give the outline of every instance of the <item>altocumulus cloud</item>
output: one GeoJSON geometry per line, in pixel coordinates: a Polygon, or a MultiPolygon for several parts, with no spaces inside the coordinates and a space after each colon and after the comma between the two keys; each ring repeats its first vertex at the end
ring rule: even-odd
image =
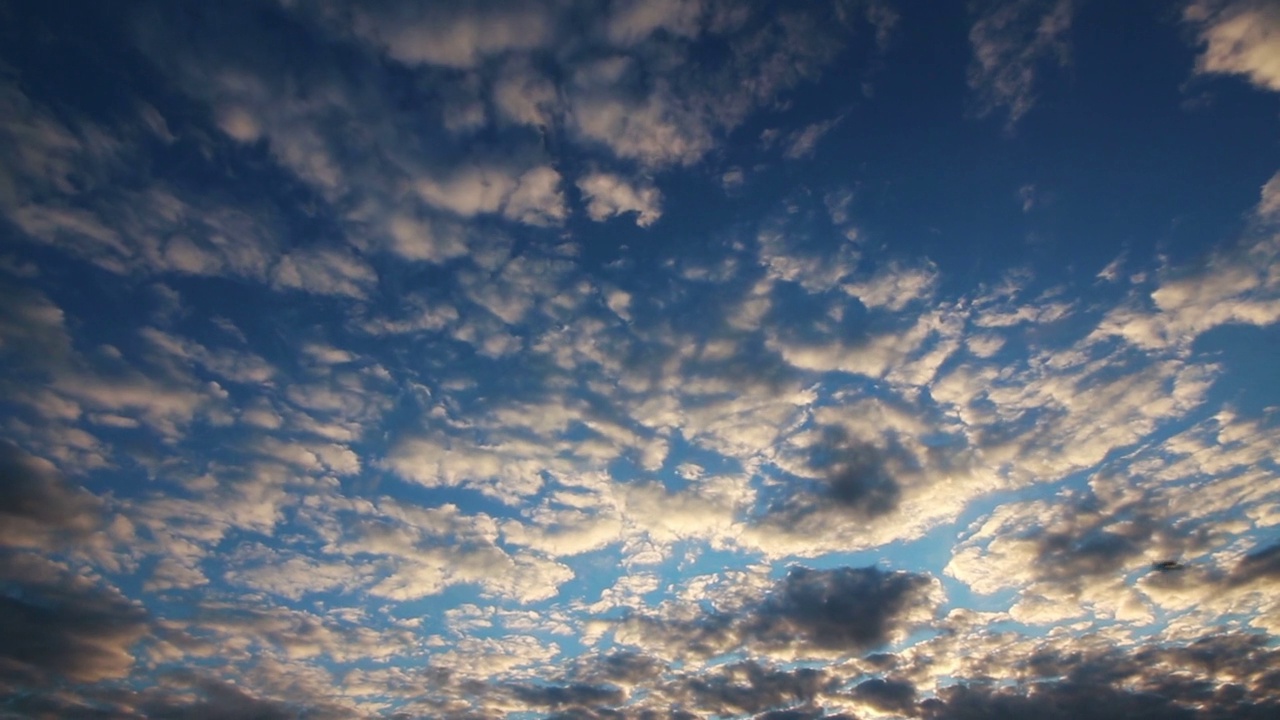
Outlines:
{"type": "Polygon", "coordinates": [[[1138,3],[1014,0],[928,5],[890,0],[536,0],[232,0],[220,2],[65,2],[0,8],[0,714],[7,718],[470,718],[756,718],[776,720],[1019,717],[1263,718],[1277,715],[1280,615],[1280,397],[1272,377],[1280,310],[1280,155],[1275,151],[1278,10],[1263,0],[1183,0],[1161,11],[1138,3]]]}

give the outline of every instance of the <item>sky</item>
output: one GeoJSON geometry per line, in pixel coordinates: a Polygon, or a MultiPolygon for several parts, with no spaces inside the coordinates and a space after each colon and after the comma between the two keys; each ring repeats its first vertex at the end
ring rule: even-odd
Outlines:
{"type": "Polygon", "coordinates": [[[1280,716],[1280,9],[1274,0],[817,0],[789,3],[742,0],[121,0],[0,3],[0,719],[654,719],[1275,718],[1280,716]]]}

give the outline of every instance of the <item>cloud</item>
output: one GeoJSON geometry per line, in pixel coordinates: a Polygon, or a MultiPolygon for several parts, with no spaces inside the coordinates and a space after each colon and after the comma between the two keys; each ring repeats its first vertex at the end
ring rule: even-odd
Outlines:
{"type": "Polygon", "coordinates": [[[842,115],[828,120],[814,123],[792,132],[784,140],[785,147],[783,154],[785,158],[794,160],[812,155],[819,141],[844,119],[842,115]]]}
{"type": "Polygon", "coordinates": [[[834,689],[839,681],[821,670],[810,668],[780,670],[749,661],[725,665],[687,680],[685,684],[692,697],[688,705],[720,717],[744,713],[758,713],[773,708],[811,701],[821,693],[834,689]]]}
{"type": "Polygon", "coordinates": [[[0,282],[0,352],[16,369],[45,371],[66,364],[72,353],[72,340],[66,326],[65,312],[39,291],[0,282]]]}
{"type": "Polygon", "coordinates": [[[130,648],[147,632],[147,615],[140,605],[126,598],[113,588],[100,585],[44,558],[25,554],[0,554],[0,580],[19,591],[0,596],[0,683],[19,682],[29,688],[53,690],[63,680],[90,682],[127,676],[135,662],[130,648]]]}
{"type": "Polygon", "coordinates": [[[557,88],[545,74],[526,59],[513,58],[504,64],[494,84],[492,95],[494,104],[501,115],[512,122],[549,129],[562,111],[562,102],[557,88]]]}
{"type": "Polygon", "coordinates": [[[1197,716],[1192,710],[1174,704],[1168,698],[1153,694],[1130,692],[1110,686],[1067,682],[1048,682],[1034,685],[1034,692],[1021,692],[1017,690],[997,690],[981,686],[958,685],[945,689],[937,700],[921,703],[927,718],[939,720],[963,720],[992,717],[1083,716],[1118,720],[1139,717],[1155,720],[1190,720],[1197,716]]]}
{"type": "Polygon", "coordinates": [[[822,428],[820,437],[807,448],[811,454],[806,469],[817,474],[817,489],[796,488],[778,508],[770,508],[772,512],[794,517],[812,513],[820,507],[835,507],[853,517],[865,518],[883,515],[898,510],[902,490],[894,476],[894,470],[903,458],[892,458],[879,447],[851,437],[839,425],[822,428]]]}
{"type": "Polygon", "coordinates": [[[606,22],[606,34],[613,43],[623,46],[632,45],[647,38],[655,32],[661,30],[676,36],[691,38],[699,34],[704,5],[703,0],[621,0],[613,3],[612,12],[606,22]]]}
{"type": "Polygon", "coordinates": [[[918,301],[928,299],[937,287],[938,273],[935,267],[927,265],[923,267],[903,267],[895,263],[891,263],[885,267],[880,269],[871,277],[842,285],[841,289],[851,296],[855,297],[868,308],[897,312],[918,301]]]}
{"type": "Polygon", "coordinates": [[[569,129],[581,142],[608,148],[616,157],[636,161],[652,168],[693,164],[718,145],[720,133],[738,127],[753,111],[776,100],[779,93],[816,74],[845,46],[855,14],[840,6],[813,5],[766,14],[753,7],[712,7],[703,24],[702,3],[685,0],[644,0],[615,4],[606,33],[625,45],[637,44],[646,51],[578,64],[566,89],[569,129]],[[690,38],[709,34],[725,45],[726,54],[696,65],[671,63],[690,38]]]}
{"type": "Polygon", "coordinates": [[[465,231],[461,225],[440,219],[418,218],[403,212],[393,217],[388,225],[388,233],[391,239],[391,249],[398,255],[410,260],[420,260],[438,264],[442,264],[452,259],[465,256],[468,252],[465,231]]]}
{"type": "Polygon", "coordinates": [[[622,622],[614,635],[617,642],[635,645],[664,657],[711,659],[743,648],[758,656],[773,657],[783,661],[820,658],[831,659],[872,650],[905,637],[908,631],[930,623],[942,595],[938,582],[930,576],[898,571],[885,571],[875,567],[817,570],[796,566],[759,596],[760,588],[743,588],[739,605],[711,612],[683,613],[669,619],[639,614],[622,622]]]}
{"type": "MultiPolygon", "coordinates": [[[[550,12],[552,5],[544,2],[521,3],[486,2],[461,8],[446,7],[428,3],[407,4],[391,2],[373,2],[355,10],[351,29],[358,37],[384,48],[391,57],[408,64],[429,64],[455,68],[472,68],[488,57],[515,51],[535,49],[549,44],[555,30],[555,20],[550,12]]],[[[335,21],[343,16],[335,5],[331,12],[335,21]]]]}
{"type": "Polygon", "coordinates": [[[968,73],[969,86],[976,94],[976,107],[978,116],[985,116],[1002,107],[1006,112],[1008,128],[1014,125],[1036,104],[1035,86],[1044,65],[1050,62],[1063,66],[1069,61],[1069,47],[1066,37],[1071,28],[1074,0],[987,0],[977,4],[979,14],[970,30],[969,37],[973,54],[968,73]]]}
{"type": "Polygon", "coordinates": [[[853,688],[853,696],[883,712],[900,714],[910,716],[915,714],[916,700],[916,687],[908,681],[879,678],[862,681],[853,688]]]}
{"type": "Polygon", "coordinates": [[[518,174],[496,167],[469,166],[459,169],[445,180],[424,178],[417,183],[417,192],[429,204],[467,218],[482,213],[500,213],[509,219],[531,225],[544,226],[559,224],[566,216],[563,195],[559,188],[560,174],[548,166],[536,167],[518,174]]]}
{"type": "Polygon", "coordinates": [[[252,353],[235,351],[227,348],[212,349],[198,342],[168,333],[152,327],[141,329],[140,335],[159,350],[179,362],[197,364],[215,376],[231,382],[256,385],[268,382],[276,375],[276,369],[260,357],[252,353]]]}
{"type": "Polygon", "coordinates": [[[0,442],[0,519],[0,545],[21,548],[37,548],[54,552],[83,539],[102,525],[101,506],[97,498],[83,489],[76,488],[67,483],[52,463],[28,454],[9,442],[0,442]]]}
{"type": "Polygon", "coordinates": [[[510,690],[517,700],[530,706],[556,709],[567,706],[587,706],[592,705],[615,706],[621,704],[626,696],[619,688],[586,684],[575,684],[567,686],[515,686],[510,690]]]}
{"type": "Polygon", "coordinates": [[[551,226],[560,224],[567,215],[563,195],[559,188],[561,177],[553,168],[544,166],[529,170],[521,176],[515,189],[504,205],[503,214],[510,219],[530,225],[541,226],[551,226]]]}
{"type": "Polygon", "coordinates": [[[360,716],[351,714],[353,709],[311,698],[281,698],[263,697],[236,685],[205,674],[190,672],[167,678],[169,695],[156,693],[143,699],[138,710],[143,714],[136,716],[166,720],[234,720],[238,718],[254,718],[258,720],[289,720],[303,713],[306,717],[318,720],[335,720],[360,716]]]}
{"type": "Polygon", "coordinates": [[[619,91],[629,64],[616,58],[577,72],[577,87],[569,96],[570,126],[578,137],[590,144],[603,145],[619,158],[636,161],[652,168],[676,164],[688,166],[702,158],[715,144],[712,120],[687,97],[677,94],[667,82],[660,82],[643,94],[625,94],[619,91]]]}
{"type": "Polygon", "coordinates": [[[937,582],[930,577],[900,571],[888,572],[874,567],[819,570],[795,567],[767,598],[743,623],[743,631],[749,637],[766,645],[799,645],[827,651],[853,652],[874,649],[904,636],[907,630],[930,620],[937,597],[937,582]]]}
{"type": "Polygon", "coordinates": [[[662,193],[651,184],[633,183],[617,175],[600,172],[592,172],[578,179],[577,185],[587,201],[587,211],[592,220],[599,222],[625,213],[636,212],[636,225],[647,228],[661,217],[662,193]]]}
{"type": "Polygon", "coordinates": [[[1227,74],[1242,75],[1259,88],[1280,92],[1280,50],[1275,49],[1280,42],[1280,8],[1264,0],[1237,0],[1230,2],[1219,0],[1195,0],[1187,5],[1183,13],[1183,19],[1197,27],[1199,42],[1203,49],[1196,62],[1196,72],[1203,74],[1227,74]]]}
{"type": "Polygon", "coordinates": [[[1280,172],[1276,172],[1264,185],[1261,190],[1261,197],[1256,210],[1256,215],[1265,221],[1276,219],[1280,219],[1280,172]]]}
{"type": "Polygon", "coordinates": [[[1265,224],[1260,233],[1244,238],[1237,246],[1216,250],[1195,267],[1167,269],[1157,288],[1144,297],[1137,296],[1109,311],[1093,333],[1096,338],[1116,336],[1146,350],[1187,347],[1206,332],[1223,325],[1267,326],[1280,321],[1280,296],[1272,268],[1280,256],[1280,237],[1269,234],[1266,225],[1272,199],[1268,184],[1254,213],[1265,224]]]}

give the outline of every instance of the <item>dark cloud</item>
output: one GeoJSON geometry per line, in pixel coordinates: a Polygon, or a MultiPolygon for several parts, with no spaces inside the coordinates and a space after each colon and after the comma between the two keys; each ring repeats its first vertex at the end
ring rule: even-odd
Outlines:
{"type": "MultiPolygon", "coordinates": [[[[11,364],[6,372],[16,374],[21,370],[32,370],[37,377],[66,362],[72,351],[71,339],[66,330],[63,311],[47,297],[36,291],[15,285],[0,277],[0,358],[11,364]]],[[[5,380],[12,381],[18,378],[10,376],[5,380]]]]}
{"type": "Polygon", "coordinates": [[[673,710],[665,712],[661,711],[643,710],[636,715],[637,720],[698,720],[698,716],[688,712],[680,710],[673,710]]]}
{"type": "Polygon", "coordinates": [[[659,676],[665,669],[665,665],[655,658],[635,652],[617,652],[607,655],[582,659],[575,668],[574,676],[582,680],[593,683],[609,682],[633,685],[659,676]]]}
{"type": "Polygon", "coordinates": [[[858,684],[853,691],[854,696],[882,711],[908,715],[913,713],[916,703],[916,688],[912,683],[902,680],[875,678],[858,684]]]}
{"type": "Polygon", "coordinates": [[[158,720],[299,720],[304,717],[310,720],[336,720],[360,717],[348,709],[324,704],[257,697],[244,689],[217,679],[186,673],[194,699],[177,694],[143,703],[138,716],[158,720]]]}
{"type": "Polygon", "coordinates": [[[817,513],[832,512],[862,520],[868,520],[890,514],[898,510],[903,490],[897,476],[903,472],[916,469],[917,464],[909,454],[893,444],[883,447],[852,437],[843,427],[827,426],[819,430],[819,439],[807,448],[806,464],[812,474],[809,478],[793,478],[780,488],[781,497],[771,502],[765,513],[774,520],[785,523],[795,522],[817,513]]]}
{"type": "Polygon", "coordinates": [[[1142,548],[1135,537],[1127,537],[1108,530],[1093,528],[1079,535],[1060,533],[1045,533],[1039,537],[1039,559],[1043,573],[1055,577],[1071,578],[1080,576],[1105,574],[1119,571],[1128,559],[1141,554],[1142,548]]]}
{"type": "Polygon", "coordinates": [[[1240,585],[1264,578],[1275,578],[1280,577],[1280,542],[1245,556],[1231,574],[1230,581],[1234,584],[1240,585]]]}
{"type": "Polygon", "coordinates": [[[559,712],[546,716],[546,720],[624,720],[627,716],[620,712],[608,709],[601,709],[591,710],[580,708],[575,708],[568,710],[559,712]]]}
{"type": "Polygon", "coordinates": [[[826,486],[825,498],[844,508],[866,517],[874,517],[894,511],[899,503],[901,488],[893,476],[891,464],[887,453],[873,445],[850,438],[845,430],[827,427],[823,434],[823,442],[812,449],[811,467],[822,472],[826,486]]]}
{"type": "Polygon", "coordinates": [[[540,707],[558,708],[566,706],[582,706],[615,705],[621,703],[625,698],[625,693],[616,687],[580,683],[569,685],[516,686],[511,689],[513,695],[519,700],[533,706],[540,707]]]}
{"type": "Polygon", "coordinates": [[[888,572],[875,567],[820,570],[797,567],[792,569],[747,621],[743,630],[750,637],[770,645],[802,645],[831,650],[862,651],[884,645],[910,624],[913,611],[932,608],[931,591],[936,583],[929,576],[904,572],[888,572]]]}
{"type": "MultiPolygon", "coordinates": [[[[1180,557],[1206,548],[1210,541],[1208,534],[1193,527],[1178,527],[1162,519],[1154,497],[1144,494],[1120,503],[1107,502],[1090,492],[1066,498],[1053,510],[1057,520],[1050,526],[1034,526],[1018,533],[1032,543],[1035,555],[1033,571],[1037,578],[1061,583],[1069,587],[1077,586],[1083,578],[1122,574],[1145,556],[1154,552],[1163,557],[1180,557]]],[[[1177,578],[1166,578],[1157,582],[1176,583],[1177,578]]],[[[1165,576],[1179,574],[1164,572],[1165,576]]]]}
{"type": "Polygon", "coordinates": [[[825,717],[824,712],[821,708],[794,708],[796,709],[774,710],[770,711],[754,716],[755,720],[814,720],[825,717]]]}
{"type": "Polygon", "coordinates": [[[50,687],[64,679],[89,682],[126,676],[135,663],[130,648],[146,633],[146,611],[113,589],[101,586],[45,559],[29,555],[0,556],[0,643],[0,679],[22,682],[31,689],[50,687]]]}
{"type": "Polygon", "coordinates": [[[808,668],[786,671],[765,667],[752,661],[730,665],[719,669],[714,674],[691,679],[687,686],[693,696],[693,701],[699,709],[721,715],[744,712],[753,713],[813,699],[819,692],[833,690],[838,682],[822,671],[808,668]]]}
{"type": "Polygon", "coordinates": [[[1016,674],[1025,681],[1013,687],[998,687],[975,679],[940,690],[937,698],[920,702],[921,715],[932,720],[961,720],[969,718],[1013,718],[1034,717],[1049,720],[1072,717],[1173,719],[1178,718],[1245,718],[1273,716],[1280,707],[1276,702],[1280,674],[1273,670],[1280,658],[1280,651],[1270,647],[1269,637],[1257,634],[1237,633],[1207,636],[1183,645],[1152,645],[1136,648],[1104,647],[1086,651],[1070,645],[1044,648],[1018,661],[1015,668],[1008,667],[1008,657],[999,654],[990,658],[969,658],[973,669],[992,678],[1016,674]]]}
{"type": "Polygon", "coordinates": [[[817,570],[796,566],[762,598],[748,602],[733,612],[713,610],[692,618],[666,619],[649,615],[635,615],[623,621],[630,634],[643,637],[646,644],[660,646],[673,657],[713,657],[741,649],[755,654],[787,649],[803,656],[856,653],[884,645],[934,613],[936,581],[929,575],[884,571],[876,567],[817,570]]]}
{"type": "Polygon", "coordinates": [[[94,496],[67,483],[53,465],[44,460],[30,455],[9,442],[0,442],[0,546],[51,549],[55,549],[71,541],[82,539],[100,525],[99,503],[94,496]]]}
{"type": "Polygon", "coordinates": [[[1130,692],[1110,686],[1085,685],[1069,682],[1041,683],[1025,689],[998,689],[983,685],[958,685],[943,689],[937,698],[921,702],[922,716],[928,720],[978,720],[1034,718],[1038,720],[1065,720],[1085,717],[1101,720],[1190,720],[1197,716],[1194,712],[1174,704],[1167,698],[1153,694],[1130,692]]]}

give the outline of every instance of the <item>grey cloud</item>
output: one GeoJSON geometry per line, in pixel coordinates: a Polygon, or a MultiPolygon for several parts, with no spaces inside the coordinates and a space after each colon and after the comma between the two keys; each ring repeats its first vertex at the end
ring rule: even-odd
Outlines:
{"type": "Polygon", "coordinates": [[[747,636],[768,644],[805,645],[832,650],[863,651],[887,644],[909,624],[914,610],[931,610],[934,580],[928,576],[899,571],[884,571],[874,567],[819,570],[796,566],[747,621],[744,629],[747,636]]]}
{"type": "Polygon", "coordinates": [[[0,441],[0,546],[37,548],[52,550],[85,538],[101,524],[100,503],[95,496],[82,489],[71,486],[51,463],[26,453],[11,443],[0,441]]]}
{"type": "Polygon", "coordinates": [[[982,685],[958,685],[944,689],[937,698],[920,703],[926,720],[971,720],[997,718],[1035,718],[1051,720],[1086,717],[1102,720],[1190,720],[1197,715],[1191,710],[1175,705],[1168,699],[1157,695],[1131,692],[1108,686],[1083,685],[1069,682],[1035,684],[1034,691],[998,689],[982,685]]]}
{"type": "Polygon", "coordinates": [[[808,708],[802,709],[773,710],[754,716],[756,720],[817,720],[818,718],[831,717],[833,718],[846,716],[826,716],[824,712],[821,708],[808,708]]]}
{"type": "Polygon", "coordinates": [[[349,708],[316,701],[260,697],[235,684],[185,671],[171,679],[189,687],[190,693],[175,693],[164,697],[150,698],[141,703],[136,717],[144,717],[156,720],[281,720],[343,720],[361,717],[349,708]]]}
{"type": "Polygon", "coordinates": [[[799,159],[812,155],[817,145],[825,135],[843,120],[843,115],[826,121],[817,122],[790,133],[785,140],[786,147],[783,155],[788,159],[799,159]]]}
{"type": "Polygon", "coordinates": [[[559,712],[546,716],[546,720],[624,720],[628,717],[623,713],[613,710],[604,708],[592,710],[581,708],[574,708],[568,710],[559,712]]]}
{"type": "Polygon", "coordinates": [[[967,681],[938,690],[937,697],[920,702],[920,714],[931,720],[1006,717],[1073,718],[1077,717],[1170,719],[1179,718],[1268,718],[1280,708],[1274,698],[1280,678],[1273,670],[1278,656],[1265,635],[1234,633],[1207,636],[1187,643],[1166,643],[1129,647],[1073,642],[1062,645],[1042,646],[1011,667],[1005,654],[969,657],[971,678],[986,676],[986,682],[967,681]],[[989,680],[1015,676],[1020,680],[1016,685],[999,687],[989,680]]]}
{"type": "Polygon", "coordinates": [[[40,292],[0,282],[0,358],[12,363],[8,371],[13,374],[15,365],[25,370],[47,371],[51,367],[65,364],[72,353],[71,339],[66,329],[64,312],[48,298],[40,292]]]}
{"type": "Polygon", "coordinates": [[[796,566],[763,597],[749,602],[734,612],[713,610],[691,618],[669,619],[653,616],[635,616],[621,622],[625,637],[663,648],[674,657],[713,657],[739,649],[760,653],[781,652],[799,657],[860,653],[886,644],[933,617],[937,601],[938,582],[931,576],[900,571],[885,571],[875,567],[819,570],[796,566]]]}
{"type": "Polygon", "coordinates": [[[1261,578],[1280,578],[1280,542],[1259,550],[1244,557],[1233,571],[1229,579],[1234,584],[1245,584],[1261,578]]]}
{"type": "Polygon", "coordinates": [[[583,660],[575,669],[575,676],[589,682],[598,683],[603,681],[633,685],[656,678],[664,671],[665,666],[655,658],[636,652],[616,652],[608,655],[583,660]]]}
{"type": "Polygon", "coordinates": [[[540,707],[557,708],[571,706],[616,705],[625,700],[625,693],[616,687],[579,683],[568,685],[514,686],[510,691],[519,700],[533,706],[540,707]]]}
{"type": "Polygon", "coordinates": [[[722,667],[717,673],[692,678],[687,685],[699,709],[719,715],[726,715],[743,712],[755,713],[785,705],[811,700],[821,692],[832,690],[839,682],[823,671],[806,668],[787,671],[766,667],[754,662],[746,662],[722,667]]]}
{"type": "Polygon", "coordinates": [[[30,688],[51,689],[64,679],[87,682],[126,676],[135,663],[130,649],[147,631],[146,611],[114,589],[98,585],[45,559],[24,555],[0,555],[0,585],[6,592],[0,596],[0,681],[20,681],[30,688]]]}
{"type": "Polygon", "coordinates": [[[916,688],[912,683],[902,680],[876,678],[859,683],[853,690],[853,695],[882,711],[907,715],[912,715],[916,704],[916,688]]]}
{"type": "Polygon", "coordinates": [[[845,430],[837,428],[826,428],[823,432],[823,441],[811,449],[810,466],[821,473],[825,483],[824,498],[861,516],[873,517],[889,513],[896,510],[902,491],[893,474],[893,464],[887,452],[873,445],[850,438],[845,430]]]}

